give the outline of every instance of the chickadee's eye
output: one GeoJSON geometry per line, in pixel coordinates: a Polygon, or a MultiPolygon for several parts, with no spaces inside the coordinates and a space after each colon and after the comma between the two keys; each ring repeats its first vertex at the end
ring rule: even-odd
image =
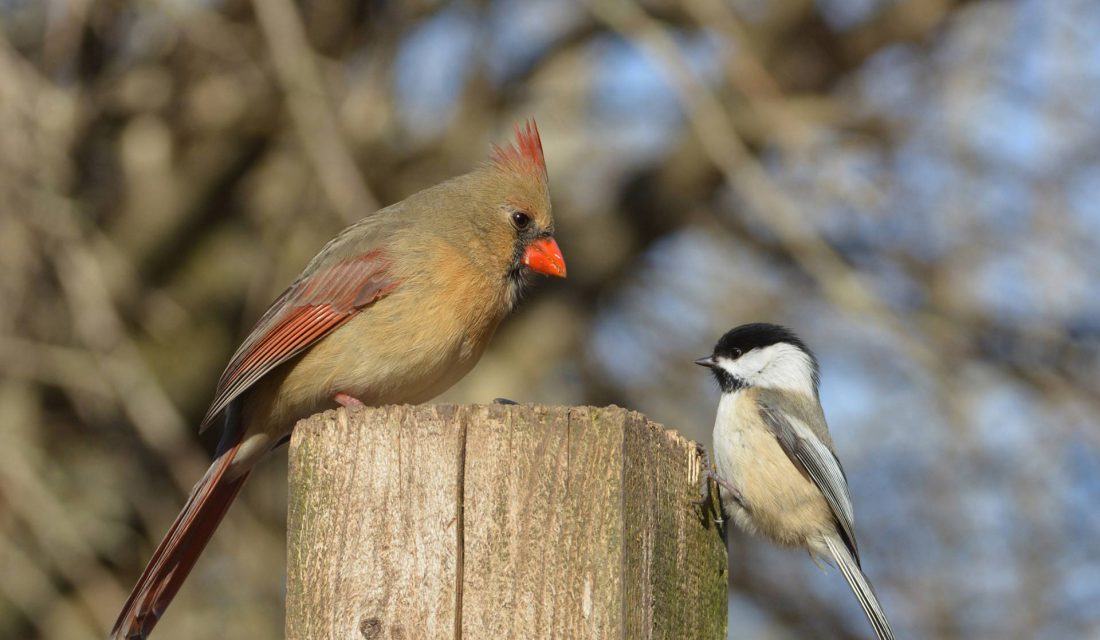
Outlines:
{"type": "Polygon", "coordinates": [[[732,357],[735,359],[740,357],[744,354],[740,348],[734,348],[732,351],[732,357]]]}
{"type": "Polygon", "coordinates": [[[513,225],[517,230],[522,231],[526,230],[530,225],[532,221],[530,215],[522,211],[516,211],[511,214],[511,220],[513,225]]]}

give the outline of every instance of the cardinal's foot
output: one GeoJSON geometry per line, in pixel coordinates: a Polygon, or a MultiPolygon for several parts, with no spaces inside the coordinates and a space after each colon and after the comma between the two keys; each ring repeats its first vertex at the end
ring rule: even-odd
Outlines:
{"type": "Polygon", "coordinates": [[[334,401],[346,408],[365,407],[365,403],[353,396],[338,391],[333,397],[334,401]]]}

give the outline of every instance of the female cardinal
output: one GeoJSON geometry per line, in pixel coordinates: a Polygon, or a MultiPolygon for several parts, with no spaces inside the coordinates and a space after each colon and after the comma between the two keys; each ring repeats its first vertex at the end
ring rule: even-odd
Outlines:
{"type": "Polygon", "coordinates": [[[329,242],[263,316],[228,363],[200,429],[206,429],[220,414],[225,416],[225,430],[212,465],[193,491],[130,594],[111,632],[114,640],[146,638],[173,599],[258,459],[287,440],[296,422],[336,403],[373,405],[425,402],[450,387],[475,365],[501,319],[512,309],[531,271],[562,278],[567,273],[563,257],[554,239],[546,171],[538,129],[533,121],[515,131],[515,144],[494,148],[489,160],[472,172],[421,191],[350,226],[329,242]]]}

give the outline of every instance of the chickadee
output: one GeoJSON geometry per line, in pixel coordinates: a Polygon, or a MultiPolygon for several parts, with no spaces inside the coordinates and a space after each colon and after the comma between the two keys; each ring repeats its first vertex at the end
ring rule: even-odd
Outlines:
{"type": "Polygon", "coordinates": [[[711,370],[722,390],[713,433],[716,472],[726,514],[745,532],[761,535],[779,545],[805,548],[813,557],[832,558],[851,588],[880,640],[895,638],[873,588],[861,570],[853,523],[853,510],[844,472],[835,454],[818,394],[818,364],[811,350],[790,330],[776,325],[755,322],[731,329],[717,342],[712,355],[694,362],[711,370]]]}

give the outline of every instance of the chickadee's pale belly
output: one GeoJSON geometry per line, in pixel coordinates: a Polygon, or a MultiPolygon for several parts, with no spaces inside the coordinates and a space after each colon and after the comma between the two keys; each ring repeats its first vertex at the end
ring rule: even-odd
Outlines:
{"type": "Polygon", "coordinates": [[[726,395],[720,401],[713,434],[715,446],[715,462],[718,474],[740,491],[741,502],[723,492],[723,500],[728,514],[743,529],[751,533],[759,533],[782,545],[802,546],[833,529],[831,510],[819,489],[788,457],[759,414],[753,389],[726,395]]]}

